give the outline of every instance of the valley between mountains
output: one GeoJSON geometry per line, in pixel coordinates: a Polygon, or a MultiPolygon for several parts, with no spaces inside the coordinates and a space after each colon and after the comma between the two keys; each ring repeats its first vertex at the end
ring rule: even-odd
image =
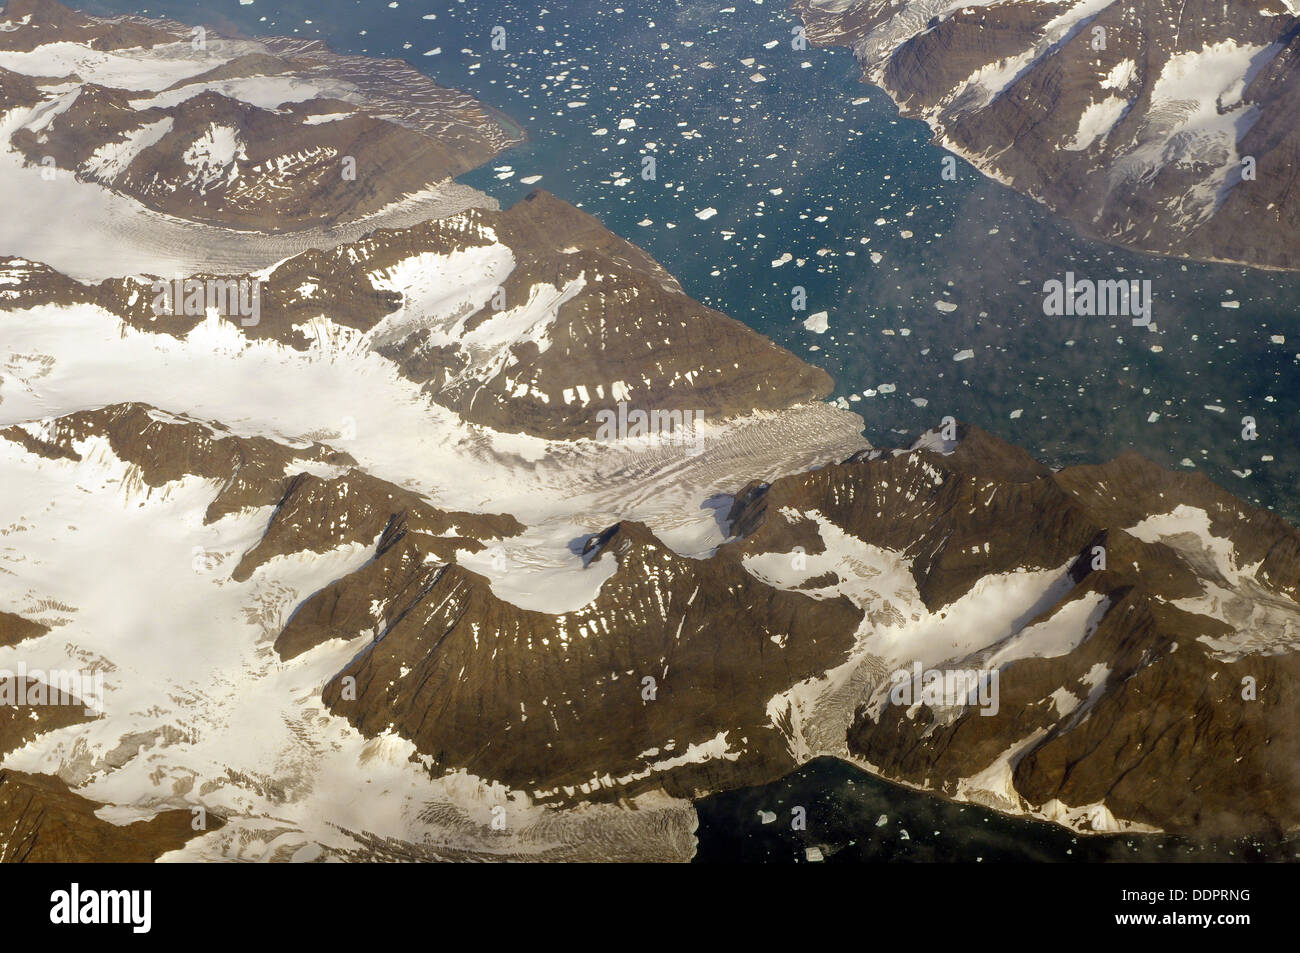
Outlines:
{"type": "Polygon", "coordinates": [[[0,671],[21,672],[29,705],[0,704],[0,860],[689,860],[695,851],[696,797],[774,780],[825,754],[922,791],[1087,832],[1279,835],[1300,826],[1300,729],[1291,706],[1300,678],[1300,531],[1193,473],[1167,471],[1136,455],[1056,471],[986,430],[948,418],[899,447],[863,438],[880,427],[829,401],[831,377],[733,319],[692,299],[659,261],[542,189],[506,209],[453,179],[518,142],[519,130],[484,106],[397,63],[345,57],[299,41],[209,37],[201,49],[182,23],[84,16],[49,0],[11,0],[0,16],[0,182],[19,183],[28,214],[0,230],[0,671]],[[1001,692],[995,714],[971,704],[891,703],[892,672],[922,668],[997,670],[1001,692]],[[158,312],[157,280],[256,282],[257,317],[158,312]],[[691,444],[645,436],[600,440],[597,415],[621,406],[697,415],[691,444]],[[102,697],[59,705],[44,676],[69,670],[101,677],[102,697]]]}

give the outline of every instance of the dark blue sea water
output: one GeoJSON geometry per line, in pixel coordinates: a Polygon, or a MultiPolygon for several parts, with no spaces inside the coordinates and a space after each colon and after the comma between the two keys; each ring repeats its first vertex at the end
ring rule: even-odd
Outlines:
{"type": "MultiPolygon", "coordinates": [[[[580,206],[655,255],[696,298],[747,323],[831,373],[877,443],[932,425],[948,414],[979,424],[1056,465],[1098,462],[1132,448],[1167,466],[1196,468],[1235,493],[1300,522],[1300,277],[1161,259],[1084,239],[1044,210],[960,163],[956,182],[941,177],[943,156],[922,123],[902,119],[884,93],[863,83],[848,51],[791,49],[792,17],[781,2],[672,0],[514,2],[510,0],[296,0],[131,2],[96,0],[76,5],[93,12],[161,15],[247,33],[317,36],[341,52],[402,57],[444,84],[465,89],[524,125],[530,141],[463,179],[509,204],[539,185],[580,206]],[[1050,318],[1042,312],[1042,283],[1069,272],[1095,279],[1134,278],[1152,281],[1154,331],[1132,327],[1127,318],[1050,318]],[[802,326],[806,316],[826,310],[830,329],[820,336],[802,326]],[[491,50],[493,29],[505,28],[506,50],[491,50]],[[794,287],[806,291],[806,311],[791,308],[794,287]],[[1258,439],[1242,439],[1246,416],[1255,418],[1258,439]],[[645,156],[655,159],[655,179],[641,178],[645,156]]],[[[859,859],[988,856],[1120,857],[1124,840],[1079,843],[1058,829],[961,808],[819,763],[770,788],[721,795],[701,802],[701,857],[801,858],[806,842],[754,821],[758,809],[786,798],[822,800],[829,825],[818,835],[828,854],[859,859]],[[860,823],[879,813],[916,818],[910,847],[886,827],[863,835],[860,823]],[[926,828],[969,835],[932,843],[926,828]]],[[[1137,852],[1185,849],[1170,842],[1143,842],[1137,852]]]]}
{"type": "Polygon", "coordinates": [[[1080,836],[1053,824],[1006,816],[976,805],[953,803],[892,784],[833,758],[819,758],[774,784],[720,793],[696,802],[699,818],[697,862],[960,862],[964,863],[1051,862],[1166,862],[1227,863],[1295,860],[1300,857],[1300,837],[1196,839],[1179,836],[1113,834],[1080,836]]]}
{"type": "Polygon", "coordinates": [[[1008,816],[967,803],[954,803],[890,783],[834,758],[818,758],[776,783],[715,794],[694,804],[699,814],[697,863],[752,861],[783,863],[828,862],[1089,863],[1158,862],[1235,863],[1265,861],[1294,861],[1300,857],[1300,837],[1203,840],[1161,835],[1078,835],[1052,824],[1008,816]]]}

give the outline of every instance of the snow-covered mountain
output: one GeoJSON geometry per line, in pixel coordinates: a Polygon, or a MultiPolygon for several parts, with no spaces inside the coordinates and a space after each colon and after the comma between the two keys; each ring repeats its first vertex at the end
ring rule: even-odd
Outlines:
{"type": "Polygon", "coordinates": [[[521,131],[464,93],[438,86],[404,62],[337,55],[312,40],[230,38],[176,23],[129,17],[102,19],[78,14],[50,0],[10,0],[0,23],[0,186],[12,200],[0,236],[0,252],[33,255],[79,278],[101,278],[130,271],[185,273],[211,266],[248,271],[305,250],[354,239],[380,225],[404,225],[480,203],[483,196],[450,180],[522,139],[521,131]],[[76,233],[47,241],[33,234],[32,221],[77,221],[76,233]]]}
{"type": "MultiPolygon", "coordinates": [[[[70,276],[56,226],[9,230],[0,275],[0,668],[0,692],[22,688],[22,704],[0,696],[0,859],[689,859],[695,795],[772,780],[817,754],[832,754],[917,787],[1086,830],[1157,829],[1219,833],[1294,828],[1300,808],[1294,717],[1300,533],[1197,477],[1167,472],[1136,457],[1054,472],[991,435],[948,419],[905,451],[871,448],[859,417],[826,402],[830,378],[739,323],[692,300],[654,258],[545,191],[502,211],[466,192],[463,206],[229,269],[225,249],[268,235],[213,222],[180,222],[190,271],[136,243],[70,276]],[[912,670],[997,672],[997,702],[892,698],[912,670]],[[174,306],[190,286],[258,289],[256,315],[174,306]],[[638,410],[685,422],[666,434],[626,426],[638,410]],[[159,310],[159,282],[182,290],[159,310]]],[[[50,3],[10,4],[7,37],[48,22],[132,60],[137,81],[157,90],[174,84],[169,58],[141,53],[164,24],[68,18],[50,3]]],[[[130,220],[159,213],[112,181],[85,175],[76,187],[120,200],[130,220]]],[[[419,133],[469,163],[480,147],[449,130],[419,133]]],[[[239,106],[227,114],[239,142],[265,117],[239,106]]],[[[111,126],[122,97],[90,91],[111,126]]],[[[0,165],[28,162],[13,140],[0,165]]],[[[29,105],[10,105],[6,121],[31,116],[29,105]]],[[[67,156],[83,154],[80,135],[68,134],[67,156]]]]}
{"type": "Polygon", "coordinates": [[[1073,0],[1003,0],[971,3],[923,0],[791,0],[814,43],[850,46],[869,80],[888,91],[906,115],[927,121],[940,145],[966,158],[982,172],[1040,201],[1096,237],[1162,254],[1286,269],[1300,268],[1300,203],[1296,202],[1293,169],[1300,154],[1295,111],[1299,42],[1295,11],[1280,0],[1240,2],[1073,0]]]}

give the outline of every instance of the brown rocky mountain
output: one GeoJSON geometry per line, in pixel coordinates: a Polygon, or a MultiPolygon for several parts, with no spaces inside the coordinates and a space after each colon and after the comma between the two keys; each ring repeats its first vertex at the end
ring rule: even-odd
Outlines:
{"type": "MultiPolygon", "coordinates": [[[[327,330],[319,321],[364,334],[361,346],[385,356],[437,401],[475,424],[559,439],[597,437],[597,412],[626,406],[698,413],[709,422],[819,399],[831,392],[832,379],[737,321],[692,300],[650,255],[604,228],[597,220],[541,189],[506,211],[476,209],[404,229],[380,229],[361,240],[326,251],[311,250],[281,263],[259,282],[259,320],[246,327],[238,313],[229,318],[250,340],[272,339],[302,351],[318,344],[327,330]],[[460,265],[459,286],[440,287],[426,276],[460,265]]],[[[153,284],[140,279],[111,279],[89,287],[25,259],[0,259],[0,299],[13,308],[53,304],[95,304],[139,329],[184,336],[204,318],[157,312],[153,284]]],[[[195,276],[198,281],[252,282],[255,276],[195,276]]]]}
{"type": "Polygon", "coordinates": [[[325,702],[368,735],[390,730],[411,739],[433,773],[463,768],[557,802],[632,796],[653,788],[683,796],[770,780],[823,752],[857,760],[889,778],[1012,812],[1031,812],[1090,831],[1129,825],[1203,833],[1285,831],[1300,821],[1300,778],[1294,768],[1300,738],[1286,709],[1298,675],[1300,533],[1269,513],[1252,509],[1197,475],[1171,473],[1131,454],[1103,466],[1050,471],[973,426],[946,452],[928,440],[909,453],[866,452],[838,465],[742,490],[730,516],[737,537],[706,561],[678,558],[640,524],[620,524],[588,542],[589,559],[615,559],[619,568],[581,610],[558,615],[525,611],[495,596],[485,579],[457,567],[425,569],[418,549],[386,541],[374,562],[312,597],[276,644],[289,657],[322,639],[371,633],[373,642],[329,683],[325,702]],[[918,661],[940,670],[998,669],[1001,707],[990,717],[973,705],[889,705],[890,673],[918,661]],[[377,601],[390,603],[387,627],[360,608],[377,601]]]}
{"type": "MultiPolygon", "coordinates": [[[[679,558],[639,524],[624,523],[591,542],[590,559],[615,559],[619,568],[592,603],[571,614],[553,615],[523,610],[495,596],[481,576],[451,566],[418,586],[404,585],[397,618],[324,690],[325,703],[369,734],[389,728],[413,740],[434,771],[459,768],[500,779],[542,801],[632,796],[651,787],[678,795],[771,778],[793,765],[765,708],[772,695],[845,656],[858,615],[844,599],[821,603],[763,586],[732,562],[679,558]]],[[[386,592],[360,589],[388,578],[364,571],[315,598],[343,604],[388,597],[386,592]]],[[[351,626],[368,622],[348,616],[351,626]]]]}
{"type": "Polygon", "coordinates": [[[93,50],[110,50],[137,47],[149,48],[188,37],[190,30],[156,21],[94,18],[73,10],[53,0],[9,0],[3,11],[5,30],[0,30],[0,50],[26,52],[51,42],[69,42],[82,44],[93,50]]]}
{"type": "Polygon", "coordinates": [[[348,542],[369,543],[392,534],[397,528],[425,541],[428,553],[448,563],[457,550],[477,551],[483,548],[482,539],[498,539],[516,535],[525,528],[512,517],[444,511],[434,508],[418,494],[396,487],[354,468],[339,477],[325,478],[302,472],[292,478],[261,540],[243,556],[233,575],[237,579],[247,579],[253,570],[275,556],[308,551],[322,553],[348,542]]]}
{"type": "Polygon", "coordinates": [[[13,704],[8,697],[0,709],[0,758],[23,747],[43,733],[90,721],[93,716],[86,714],[85,706],[75,704],[75,697],[54,696],[58,689],[39,679],[20,677],[14,672],[7,671],[0,674],[5,684],[1,690],[14,692],[16,699],[21,692],[21,699],[33,702],[26,705],[13,704]]]}
{"type": "Polygon", "coordinates": [[[285,473],[295,464],[318,463],[342,468],[354,462],[348,456],[316,443],[297,448],[265,437],[243,438],[224,432],[221,425],[192,420],[133,402],[77,413],[42,423],[16,426],[0,431],[0,438],[19,443],[30,452],[49,458],[81,459],[75,446],[90,436],[104,437],[119,458],[136,466],[142,483],[157,488],[191,474],[220,482],[220,490],[204,516],[209,522],[241,508],[269,505],[281,500],[292,486],[293,477],[285,473]]]}
{"type": "Polygon", "coordinates": [[[26,639],[45,634],[49,627],[31,621],[9,612],[0,612],[0,646],[13,646],[26,639]]]}
{"type": "MultiPolygon", "coordinates": [[[[150,862],[201,834],[193,828],[195,818],[190,811],[176,810],[161,813],[150,819],[119,827],[95,815],[100,806],[73,791],[58,778],[0,769],[0,863],[150,862]]],[[[225,824],[217,815],[206,817],[204,830],[218,830],[225,824]]]]}
{"type": "Polygon", "coordinates": [[[10,28],[0,32],[0,50],[25,51],[20,72],[0,72],[2,108],[29,107],[31,117],[13,133],[12,146],[32,164],[66,171],[138,200],[147,208],[186,220],[276,233],[337,225],[366,217],[472,169],[519,139],[521,134],[465,94],[439,87],[404,63],[337,56],[318,43],[191,37],[191,28],[167,22],[95,18],[71,11],[52,0],[12,1],[3,13],[10,28]],[[113,50],[180,79],[160,85],[147,77],[126,89],[111,85],[127,78],[53,44],[75,44],[87,50],[113,50]],[[69,62],[79,70],[63,76],[69,62]]]}
{"type": "Polygon", "coordinates": [[[927,121],[938,144],[963,156],[985,173],[1046,205],[1095,237],[1156,253],[1282,269],[1300,268],[1300,214],[1293,172],[1300,146],[1294,114],[1298,23],[1293,7],[1280,0],[1248,4],[1146,0],[1136,3],[1011,1],[967,6],[936,0],[791,0],[813,43],[850,46],[869,80],[889,92],[905,115],[927,121]]]}
{"type": "MultiPolygon", "coordinates": [[[[875,456],[778,482],[742,504],[736,519],[754,528],[741,544],[751,555],[800,543],[815,553],[827,536],[820,519],[867,543],[902,554],[915,584],[922,632],[935,642],[946,627],[924,621],[938,614],[969,612],[990,575],[1057,571],[1056,583],[1003,631],[994,622],[965,645],[961,636],[926,664],[947,669],[1000,668],[1001,700],[997,714],[984,715],[974,706],[885,705],[879,685],[861,694],[848,729],[847,752],[893,779],[1008,810],[1034,809],[1054,820],[1069,817],[1065,806],[1103,805],[1109,816],[1163,829],[1221,833],[1292,830],[1300,816],[1295,758],[1300,737],[1285,711],[1295,686],[1300,617],[1300,533],[1272,514],[1246,506],[1199,475],[1168,472],[1133,454],[1107,464],[1048,472],[997,473],[977,458],[1016,455],[994,438],[971,427],[951,457],[928,452],[875,456]],[[992,764],[998,775],[975,787],[970,778],[992,764]]],[[[1107,815],[1091,812],[1082,819],[1084,827],[1104,828],[1107,815]]],[[[822,588],[830,596],[849,581],[842,575],[822,588]]]]}
{"type": "MultiPolygon", "coordinates": [[[[689,856],[692,796],[776,779],[812,757],[828,753],[919,789],[1089,831],[1281,832],[1300,824],[1296,721],[1289,711],[1300,644],[1300,532],[1197,476],[1166,471],[1136,456],[1056,471],[975,426],[928,432],[906,451],[864,447],[860,419],[821,405],[831,378],[739,323],[694,301],[653,257],[553,195],[539,190],[505,211],[483,206],[281,257],[258,273],[192,275],[197,287],[256,282],[255,316],[208,307],[162,309],[148,273],[83,282],[17,253],[0,262],[0,665],[104,675],[102,713],[78,702],[0,706],[0,859],[379,859],[689,856]],[[702,413],[713,439],[707,452],[598,437],[598,413],[622,408],[702,413]],[[924,692],[934,672],[996,675],[994,697],[924,692]],[[213,820],[201,837],[190,821],[197,805],[213,820]]],[[[252,224],[261,210],[301,225],[356,216],[492,154],[516,135],[503,119],[401,66],[337,56],[308,41],[217,38],[195,51],[182,24],[83,17],[46,0],[13,0],[0,41],[8,52],[0,92],[27,114],[14,145],[153,207],[212,224],[252,224]],[[95,72],[99,49],[153,61],[140,82],[95,72]],[[362,159],[351,192],[325,172],[349,148],[362,159]]],[[[913,86],[917,114],[970,117],[971,148],[1010,92],[970,105],[1005,70],[1050,90],[1077,37],[1112,10],[1010,2],[986,8],[805,4],[814,37],[881,53],[881,83],[913,86]],[[964,99],[919,99],[939,73],[964,99]],[[1079,29],[1021,62],[1061,22],[1079,29]],[[977,17],[989,30],[964,45],[953,40],[977,17]]],[[[1109,56],[1128,41],[1135,71],[1106,59],[1103,88],[1133,91],[1144,143],[1188,112],[1162,105],[1159,79],[1202,61],[1162,39],[1151,16],[1142,40],[1108,29],[1109,56]]],[[[1204,181],[1206,169],[1175,154],[1169,170],[1204,181]]],[[[1237,98],[1252,99],[1272,69],[1263,63],[1237,98]]],[[[1214,115],[1238,116],[1238,99],[1226,98],[1214,115]]],[[[1195,157],[1211,146],[1174,134],[1195,157]]],[[[1217,235],[1215,217],[1186,241],[1217,235]]]]}
{"type": "MultiPolygon", "coordinates": [[[[263,437],[246,437],[229,434],[222,426],[180,417],[139,404],[123,404],[69,415],[38,425],[16,426],[0,431],[0,438],[18,443],[29,452],[47,457],[80,460],[77,445],[91,436],[106,439],[116,457],[134,466],[141,482],[156,489],[191,475],[216,482],[218,491],[203,517],[208,523],[241,509],[276,506],[261,539],[245,554],[233,572],[236,579],[245,579],[260,565],[277,556],[306,552],[323,553],[349,542],[374,543],[396,522],[429,541],[441,554],[482,548],[481,540],[513,536],[524,529],[513,517],[442,511],[417,494],[353,468],[351,457],[317,443],[295,446],[263,437]],[[322,466],[338,471],[337,476],[321,477],[308,469],[322,466]]],[[[13,615],[0,616],[0,633],[12,633],[13,642],[41,634],[41,626],[13,615]]]]}

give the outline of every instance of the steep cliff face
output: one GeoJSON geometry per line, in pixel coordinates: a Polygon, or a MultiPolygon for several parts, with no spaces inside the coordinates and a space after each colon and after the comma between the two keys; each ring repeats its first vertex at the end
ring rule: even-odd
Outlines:
{"type": "Polygon", "coordinates": [[[1095,237],[1158,253],[1284,269],[1297,268],[1300,234],[1293,169],[1300,145],[1294,120],[1297,44],[1295,11],[1279,0],[1255,4],[1155,1],[1124,4],[1095,0],[1041,3],[1013,1],[969,4],[924,0],[893,3],[876,0],[792,0],[814,43],[851,46],[868,79],[890,93],[905,114],[928,122],[937,142],[968,159],[981,171],[1040,201],[1095,237]]]}

